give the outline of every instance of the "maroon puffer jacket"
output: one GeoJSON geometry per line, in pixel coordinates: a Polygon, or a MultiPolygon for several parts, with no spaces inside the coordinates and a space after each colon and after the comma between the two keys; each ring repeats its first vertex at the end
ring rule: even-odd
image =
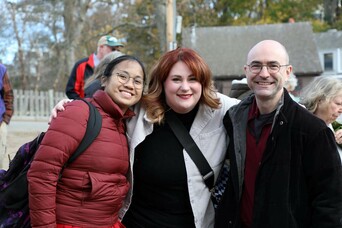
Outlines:
{"type": "Polygon", "coordinates": [[[73,101],[65,106],[65,111],[59,113],[57,118],[53,120],[44,138],[28,173],[29,189],[29,201],[31,222],[33,227],[54,227],[58,224],[76,225],[82,227],[107,227],[115,224],[118,218],[118,212],[129,188],[129,184],[126,177],[129,166],[128,147],[125,134],[124,119],[133,116],[133,112],[129,110],[124,114],[105,92],[98,90],[90,101],[99,111],[103,119],[100,134],[90,146],[71,164],[65,169],[61,180],[57,182],[61,168],[78,146],[85,133],[89,112],[87,104],[81,101],[73,101]]]}

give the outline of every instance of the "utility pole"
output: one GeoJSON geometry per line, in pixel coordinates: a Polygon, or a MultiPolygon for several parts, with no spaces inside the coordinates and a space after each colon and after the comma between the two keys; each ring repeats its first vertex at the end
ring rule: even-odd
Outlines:
{"type": "Polygon", "coordinates": [[[167,44],[168,50],[173,50],[177,47],[176,36],[176,0],[167,0],[166,14],[166,18],[167,30],[166,29],[167,35],[166,33],[167,40],[167,44]]]}

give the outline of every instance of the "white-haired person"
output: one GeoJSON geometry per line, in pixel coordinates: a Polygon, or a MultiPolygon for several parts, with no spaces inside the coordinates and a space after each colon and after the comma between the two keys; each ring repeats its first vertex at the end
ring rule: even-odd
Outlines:
{"type": "Polygon", "coordinates": [[[287,81],[285,81],[285,85],[284,86],[289,93],[290,97],[295,101],[297,102],[299,101],[299,97],[295,96],[293,93],[293,92],[296,88],[298,84],[298,80],[296,76],[291,72],[287,81]]]}
{"type": "Polygon", "coordinates": [[[342,113],[342,80],[336,78],[330,77],[317,77],[304,88],[300,99],[300,103],[304,105],[309,111],[324,121],[334,132],[336,141],[339,153],[342,160],[342,128],[337,128],[342,125],[337,123],[336,120],[342,113]],[[335,129],[332,127],[335,126],[335,129]]]}

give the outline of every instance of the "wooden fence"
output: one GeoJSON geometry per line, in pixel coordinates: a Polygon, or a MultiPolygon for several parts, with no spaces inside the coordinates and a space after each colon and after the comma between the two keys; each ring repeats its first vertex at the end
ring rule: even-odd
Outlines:
{"type": "Polygon", "coordinates": [[[40,119],[47,119],[50,115],[52,109],[61,99],[66,98],[65,92],[58,92],[51,90],[45,91],[23,90],[14,90],[14,114],[13,119],[31,119],[35,120],[40,119]]]}

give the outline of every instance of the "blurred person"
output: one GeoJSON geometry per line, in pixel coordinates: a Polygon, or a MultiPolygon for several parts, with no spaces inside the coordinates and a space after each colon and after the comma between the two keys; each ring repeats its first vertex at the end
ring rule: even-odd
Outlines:
{"type": "Polygon", "coordinates": [[[342,227],[342,170],[341,161],[337,151],[333,134],[323,121],[313,115],[291,98],[284,86],[285,81],[289,78],[292,71],[288,54],[284,46],[275,40],[263,40],[251,48],[247,56],[247,62],[244,68],[248,84],[254,94],[250,96],[228,110],[223,122],[229,137],[229,146],[227,151],[230,162],[230,170],[228,182],[221,201],[216,211],[215,227],[253,228],[334,227],[342,227]]]}
{"type": "Polygon", "coordinates": [[[67,97],[71,99],[84,98],[84,86],[85,82],[92,74],[93,76],[94,69],[104,57],[106,55],[112,52],[119,51],[123,44],[119,42],[116,38],[112,36],[106,35],[107,36],[102,36],[99,40],[97,45],[97,49],[96,53],[91,54],[90,56],[82,59],[76,62],[73,68],[66,86],[66,93],[67,97]]]}
{"type": "Polygon", "coordinates": [[[324,121],[334,133],[336,142],[338,145],[338,151],[342,160],[342,128],[340,129],[338,124],[336,120],[342,113],[342,80],[330,77],[317,77],[309,83],[303,90],[301,96],[300,103],[304,105],[309,111],[324,121]]]}
{"type": "Polygon", "coordinates": [[[62,178],[58,178],[63,167],[82,139],[85,132],[89,114],[89,108],[84,102],[76,100],[67,104],[57,118],[53,119],[44,137],[28,172],[30,217],[32,227],[56,228],[78,228],[82,227],[115,228],[122,227],[117,214],[122,205],[130,186],[127,176],[130,165],[128,145],[125,133],[125,121],[135,115],[129,107],[137,103],[142,97],[144,82],[146,78],[143,64],[136,57],[124,55],[113,60],[109,63],[103,75],[102,82],[103,89],[97,91],[92,98],[88,99],[98,110],[102,117],[102,127],[100,133],[90,146],[72,163],[64,168],[62,178]]]}
{"type": "Polygon", "coordinates": [[[92,97],[95,92],[100,89],[101,89],[101,80],[103,76],[105,70],[108,64],[114,59],[123,55],[125,55],[123,53],[118,51],[113,51],[115,52],[111,52],[105,56],[95,68],[94,70],[94,74],[87,79],[85,83],[84,89],[85,97],[92,97]]]}
{"type": "Polygon", "coordinates": [[[290,76],[289,76],[288,80],[285,81],[285,86],[284,86],[289,93],[290,96],[294,101],[299,102],[299,97],[298,97],[293,94],[293,92],[296,88],[298,84],[298,80],[296,76],[291,72],[290,76]]]}
{"type": "Polygon", "coordinates": [[[9,164],[9,160],[7,148],[7,133],[8,129],[7,129],[13,114],[13,104],[14,100],[13,91],[10,82],[8,73],[6,68],[4,65],[0,64],[0,165],[2,169],[7,169],[9,164]]]}
{"type": "Polygon", "coordinates": [[[231,89],[228,95],[229,97],[236,98],[240,100],[242,100],[250,95],[252,92],[248,86],[246,77],[240,80],[233,80],[232,83],[231,89]]]}

